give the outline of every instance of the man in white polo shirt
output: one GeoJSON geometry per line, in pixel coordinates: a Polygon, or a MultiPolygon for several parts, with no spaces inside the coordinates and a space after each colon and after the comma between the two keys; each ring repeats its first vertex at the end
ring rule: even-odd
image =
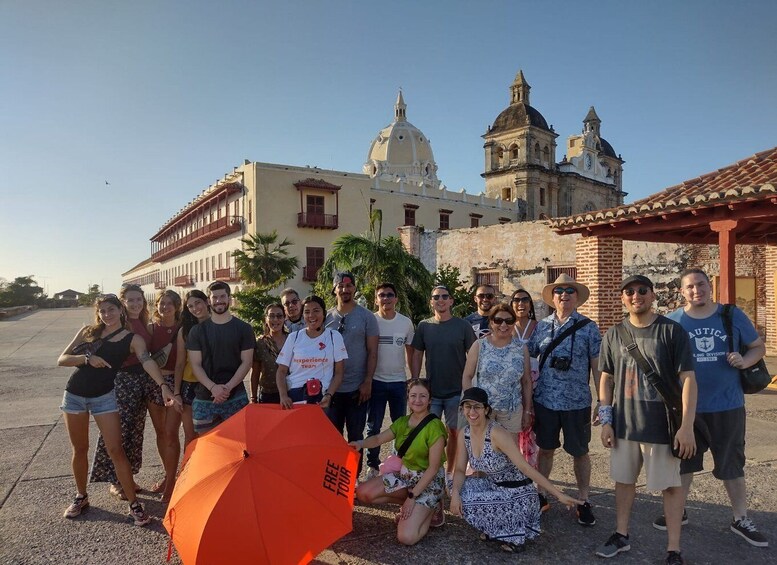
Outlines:
{"type": "MultiPolygon", "coordinates": [[[[413,350],[411,344],[414,334],[413,322],[407,317],[396,311],[397,291],[392,283],[384,282],[377,287],[375,300],[378,310],[375,315],[379,328],[378,360],[373,379],[367,428],[367,437],[379,434],[383,423],[387,403],[392,423],[405,414],[406,402],[406,370],[412,358],[413,350]]],[[[377,475],[380,462],[380,447],[368,449],[367,460],[370,478],[377,475]]]]}

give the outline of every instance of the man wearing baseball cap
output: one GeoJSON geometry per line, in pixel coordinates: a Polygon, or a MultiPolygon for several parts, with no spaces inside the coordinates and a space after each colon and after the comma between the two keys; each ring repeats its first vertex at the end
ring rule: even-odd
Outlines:
{"type": "MultiPolygon", "coordinates": [[[[564,450],[573,457],[573,465],[578,488],[578,498],[586,502],[577,506],[578,523],[584,526],[593,526],[596,522],[588,497],[590,490],[591,462],[588,454],[591,435],[591,411],[592,397],[589,383],[592,375],[597,389],[599,384],[598,360],[601,337],[597,324],[576,311],[589,298],[589,289],[563,273],[552,283],[543,288],[542,299],[556,311],[539,322],[528,344],[530,355],[539,358],[539,376],[534,394],[535,430],[537,444],[539,448],[538,469],[546,478],[550,477],[556,448],[561,447],[560,435],[563,430],[564,450]]],[[[543,510],[550,508],[545,495],[540,493],[540,505],[543,510]]]]}
{"type": "Polygon", "coordinates": [[[602,342],[599,364],[601,370],[599,420],[602,425],[601,438],[604,447],[610,450],[610,476],[615,482],[616,530],[596,552],[597,556],[609,558],[630,549],[629,520],[636,492],[635,485],[643,465],[646,471],[648,491],[662,491],[668,536],[666,564],[677,565],[684,563],[680,551],[680,537],[684,498],[680,476],[680,459],[672,454],[672,444],[677,446],[681,458],[690,458],[696,451],[693,428],[697,392],[690,342],[681,325],[652,311],[655,295],[652,282],[646,276],[634,275],[625,279],[621,285],[621,300],[629,316],[607,331],[602,342]],[[672,396],[672,406],[682,406],[682,424],[674,437],[670,436],[663,394],[672,396]]]}

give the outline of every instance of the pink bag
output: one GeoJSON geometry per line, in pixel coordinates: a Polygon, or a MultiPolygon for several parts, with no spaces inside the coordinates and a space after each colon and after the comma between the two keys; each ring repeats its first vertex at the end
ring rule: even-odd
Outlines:
{"type": "Polygon", "coordinates": [[[386,458],[384,462],[380,464],[379,471],[381,475],[385,475],[391,473],[396,473],[401,471],[403,464],[402,459],[396,455],[391,455],[386,458]]]}
{"type": "Polygon", "coordinates": [[[531,429],[519,432],[518,439],[518,443],[519,449],[528,463],[534,468],[537,469],[538,463],[538,448],[534,431],[531,429]]]}

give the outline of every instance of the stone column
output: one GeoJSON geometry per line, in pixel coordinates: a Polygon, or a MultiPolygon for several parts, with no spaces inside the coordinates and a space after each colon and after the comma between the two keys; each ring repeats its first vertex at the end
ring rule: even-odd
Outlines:
{"type": "Polygon", "coordinates": [[[766,343],[767,355],[777,355],[777,303],[775,299],[777,292],[777,245],[767,245],[765,248],[765,292],[766,298],[765,311],[766,309],[765,321],[766,343]]]}
{"type": "Polygon", "coordinates": [[[399,234],[400,240],[407,252],[416,257],[420,258],[420,235],[422,230],[420,226],[401,226],[397,228],[399,234]]]}
{"type": "Polygon", "coordinates": [[[623,319],[623,309],[620,300],[619,286],[623,278],[623,239],[615,237],[599,237],[590,236],[579,238],[576,242],[576,259],[577,281],[587,286],[590,290],[590,299],[578,310],[583,314],[589,317],[597,323],[602,333],[623,319]]]}

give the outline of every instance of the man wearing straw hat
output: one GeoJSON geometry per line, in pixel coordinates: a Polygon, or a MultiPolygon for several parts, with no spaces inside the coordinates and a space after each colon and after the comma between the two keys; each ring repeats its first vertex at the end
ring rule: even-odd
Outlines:
{"type": "MultiPolygon", "coordinates": [[[[593,526],[596,522],[589,501],[591,465],[588,453],[591,436],[591,412],[592,396],[589,382],[592,374],[597,391],[599,383],[598,360],[601,337],[597,324],[578,313],[577,309],[589,298],[589,289],[563,273],[552,283],[545,286],[542,292],[543,301],[554,309],[554,313],[539,322],[528,344],[531,357],[539,357],[539,376],[534,394],[535,423],[534,428],[539,449],[538,470],[546,477],[550,477],[555,451],[560,445],[560,434],[563,430],[563,449],[573,457],[573,465],[578,487],[578,498],[586,502],[577,506],[578,522],[584,526],[593,526]]],[[[540,503],[543,511],[549,507],[546,497],[540,493],[540,503]]]]}

